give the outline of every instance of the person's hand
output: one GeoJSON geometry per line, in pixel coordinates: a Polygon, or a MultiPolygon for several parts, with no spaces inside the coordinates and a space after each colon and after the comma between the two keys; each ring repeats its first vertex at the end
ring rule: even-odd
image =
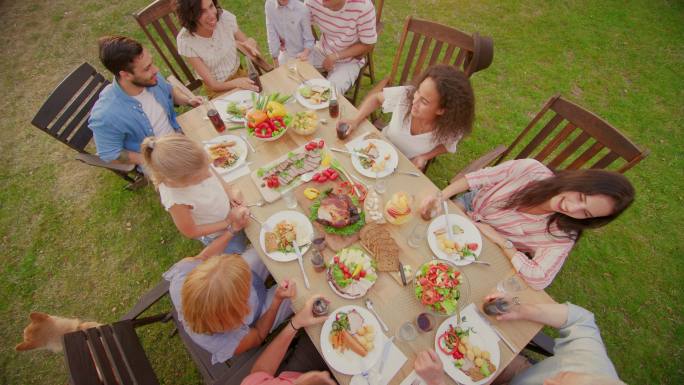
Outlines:
{"type": "Polygon", "coordinates": [[[188,105],[193,106],[191,107],[196,107],[202,104],[204,99],[203,97],[199,96],[195,96],[193,97],[188,99],[188,105]]]}
{"type": "Polygon", "coordinates": [[[250,53],[252,55],[256,57],[257,57],[261,56],[260,52],[258,49],[257,43],[254,39],[250,37],[245,41],[244,45],[250,53]]]}
{"type": "Polygon", "coordinates": [[[322,64],[323,68],[327,71],[332,71],[334,68],[336,61],[336,56],[335,54],[331,54],[326,56],[322,64]]]}
{"type": "MultiPolygon", "coordinates": [[[[529,312],[532,305],[520,304],[521,305],[510,306],[508,312],[494,317],[496,319],[502,321],[506,321],[523,319],[527,319],[526,312],[529,312]]],[[[499,298],[507,298],[509,302],[512,301],[511,296],[501,292],[495,292],[488,295],[484,298],[485,303],[493,301],[499,298]]]]}
{"type": "Polygon", "coordinates": [[[292,298],[296,295],[296,285],[294,281],[286,279],[281,282],[276,290],[275,295],[276,299],[282,300],[292,298]]]}
{"type": "Polygon", "coordinates": [[[249,221],[249,216],[250,212],[248,208],[241,206],[236,206],[231,209],[228,215],[227,219],[228,223],[232,224],[233,231],[239,231],[243,229],[248,225],[249,221]]]}
{"type": "Polygon", "coordinates": [[[297,59],[298,59],[301,61],[308,61],[310,50],[307,48],[297,55],[297,59]]]}
{"type": "Polygon", "coordinates": [[[325,316],[315,316],[313,313],[313,305],[316,299],[321,298],[327,301],[324,296],[318,295],[314,295],[308,299],[304,306],[300,311],[296,313],[293,319],[294,326],[298,328],[311,326],[317,324],[323,323],[329,317],[325,316]]]}
{"type": "Polygon", "coordinates": [[[431,219],[431,212],[434,206],[438,204],[436,195],[432,193],[425,197],[424,197],[420,205],[419,211],[422,218],[426,220],[431,219]]]}
{"type": "Polygon", "coordinates": [[[241,78],[237,78],[230,81],[232,86],[233,86],[240,89],[249,90],[257,92],[259,91],[258,87],[255,83],[255,82],[250,79],[246,77],[239,77],[241,78]]]}
{"type": "Polygon", "coordinates": [[[422,155],[418,155],[418,156],[412,158],[411,161],[419,170],[424,170],[425,167],[429,159],[426,157],[422,155]]]}
{"type": "Polygon", "coordinates": [[[242,206],[244,203],[244,197],[241,190],[236,188],[231,188],[228,193],[229,198],[230,200],[231,206],[242,206]]]}
{"type": "Polygon", "coordinates": [[[414,368],[417,374],[425,381],[427,385],[443,385],[445,382],[445,377],[441,361],[434,350],[427,350],[419,352],[414,363],[414,368]]]}
{"type": "Polygon", "coordinates": [[[325,371],[310,371],[299,376],[294,382],[295,385],[336,385],[335,381],[330,376],[329,372],[325,371]]]}
{"type": "Polygon", "coordinates": [[[485,223],[479,222],[475,222],[475,224],[478,228],[482,234],[489,238],[498,245],[503,248],[506,241],[506,239],[498,233],[498,231],[491,226],[485,223]]]}

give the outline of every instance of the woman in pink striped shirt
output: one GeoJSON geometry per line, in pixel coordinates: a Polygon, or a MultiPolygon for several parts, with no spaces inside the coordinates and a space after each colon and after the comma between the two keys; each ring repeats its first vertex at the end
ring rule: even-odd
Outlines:
{"type": "MultiPolygon", "coordinates": [[[[457,199],[457,203],[464,209],[483,234],[499,245],[523,279],[534,289],[543,289],[551,283],[563,264],[567,256],[584,229],[603,226],[619,216],[634,200],[634,188],[623,175],[605,170],[568,170],[555,173],[537,160],[531,159],[520,159],[505,162],[499,165],[470,173],[457,180],[443,190],[442,197],[446,199],[463,192],[470,191],[457,199]]],[[[423,202],[421,209],[424,215],[436,204],[434,197],[428,197],[423,202]]]]}

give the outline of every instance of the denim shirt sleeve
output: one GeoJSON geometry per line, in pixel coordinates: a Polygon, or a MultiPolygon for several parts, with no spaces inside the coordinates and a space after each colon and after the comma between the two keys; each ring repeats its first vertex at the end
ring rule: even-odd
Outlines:
{"type": "Polygon", "coordinates": [[[117,127],[117,123],[113,118],[112,114],[109,114],[102,110],[106,107],[103,107],[96,106],[91,115],[88,122],[88,126],[93,132],[93,136],[97,151],[97,155],[104,161],[109,162],[117,159],[124,148],[126,137],[125,133],[117,127]]]}

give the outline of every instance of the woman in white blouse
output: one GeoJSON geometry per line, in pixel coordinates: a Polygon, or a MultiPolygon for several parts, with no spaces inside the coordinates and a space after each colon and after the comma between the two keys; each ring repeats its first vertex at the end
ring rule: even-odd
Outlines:
{"type": "Polygon", "coordinates": [[[183,27],[177,37],[177,45],[179,54],[185,57],[205,84],[211,97],[235,88],[258,91],[257,85],[247,77],[245,72],[239,68],[240,63],[237,48],[238,43],[244,46],[252,55],[260,56],[255,39],[248,37],[239,29],[236,18],[232,13],[221,9],[216,0],[177,0],[177,13],[180,23],[183,27]]]}
{"type": "Polygon", "coordinates": [[[474,95],[469,80],[464,73],[449,65],[436,65],[429,68],[415,81],[413,86],[388,87],[379,92],[369,94],[360,106],[357,116],[349,122],[350,130],[354,129],[375,110],[382,107],[384,113],[392,113],[391,121],[383,130],[384,135],[419,168],[423,169],[429,160],[446,152],[454,153],[460,140],[471,131],[474,118],[474,95]]]}

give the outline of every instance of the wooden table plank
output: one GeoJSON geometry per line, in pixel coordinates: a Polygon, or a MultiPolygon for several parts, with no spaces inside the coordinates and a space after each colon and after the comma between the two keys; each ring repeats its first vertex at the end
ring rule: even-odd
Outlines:
{"type": "MultiPolygon", "coordinates": [[[[291,278],[297,282],[298,296],[293,302],[295,309],[300,310],[307,298],[314,294],[321,294],[332,300],[332,309],[351,304],[364,307],[363,299],[347,300],[334,294],[325,280],[325,273],[316,273],[309,259],[305,257],[305,266],[311,282],[311,290],[306,290],[296,261],[284,263],[270,260],[258,246],[259,225],[253,222],[245,229],[247,235],[276,280],[291,278]]],[[[380,274],[379,279],[368,295],[373,301],[377,310],[390,329],[389,335],[395,335],[402,323],[416,318],[424,309],[413,296],[413,286],[403,287],[387,274],[380,274]]],[[[313,136],[300,136],[291,131],[275,142],[263,142],[249,138],[257,152],[248,154],[248,160],[253,161],[252,170],[277,158],[284,153],[305,143],[315,137],[323,137],[328,145],[343,148],[345,143],[367,132],[378,132],[367,120],[345,142],[337,139],[335,129],[337,120],[329,117],[327,109],[317,111],[319,116],[327,120],[313,136]]],[[[461,268],[470,283],[470,298],[462,302],[473,302],[480,306],[485,295],[493,290],[498,282],[515,273],[510,263],[498,247],[484,237],[481,259],[491,263],[490,267],[472,264],[461,268]]],[[[386,200],[392,192],[404,191],[415,196],[415,213],[422,198],[439,190],[426,176],[417,177],[395,174],[388,178],[386,200]]],[[[210,122],[204,119],[206,111],[201,106],[178,117],[178,121],[187,136],[198,141],[207,140],[217,136],[210,122]]],[[[409,359],[390,384],[398,384],[411,372],[416,354],[425,349],[434,348],[434,332],[419,334],[418,338],[410,343],[395,342],[409,359]]],[[[540,325],[525,321],[499,323],[492,321],[518,349],[522,349],[540,329],[540,325]]],[[[297,84],[287,76],[287,67],[281,67],[262,76],[261,81],[265,92],[294,93],[297,84]]],[[[261,198],[256,186],[248,175],[233,182],[242,191],[248,203],[261,198]]],[[[411,264],[414,270],[422,263],[432,259],[426,240],[423,245],[415,249],[413,254],[402,262],[411,264]]],[[[262,220],[279,211],[286,209],[282,199],[259,208],[253,208],[252,212],[262,220]]],[[[553,301],[545,292],[528,289],[518,294],[523,302],[545,303],[553,301]]],[[[394,228],[404,236],[397,242],[405,242],[414,226],[423,220],[416,214],[409,223],[394,228]]],[[[372,185],[372,180],[361,176],[355,172],[349,157],[334,154],[345,169],[372,185]]],[[[500,368],[505,368],[515,355],[500,341],[501,359],[500,368]]],[[[305,78],[322,77],[309,63],[301,63],[297,65],[305,78]]],[[[343,97],[339,102],[341,107],[341,116],[351,117],[358,111],[343,97]]],[[[399,152],[399,171],[418,171],[411,162],[399,152]]],[[[307,328],[307,332],[320,351],[320,326],[307,328]]],[[[286,106],[291,113],[306,110],[297,103],[291,103],[286,106]]],[[[335,372],[336,379],[343,385],[349,384],[350,377],[335,372]]],[[[463,214],[457,206],[450,202],[450,212],[463,214]]],[[[437,321],[441,323],[446,317],[440,317],[437,321]]],[[[246,134],[245,129],[236,132],[246,134]]]]}

